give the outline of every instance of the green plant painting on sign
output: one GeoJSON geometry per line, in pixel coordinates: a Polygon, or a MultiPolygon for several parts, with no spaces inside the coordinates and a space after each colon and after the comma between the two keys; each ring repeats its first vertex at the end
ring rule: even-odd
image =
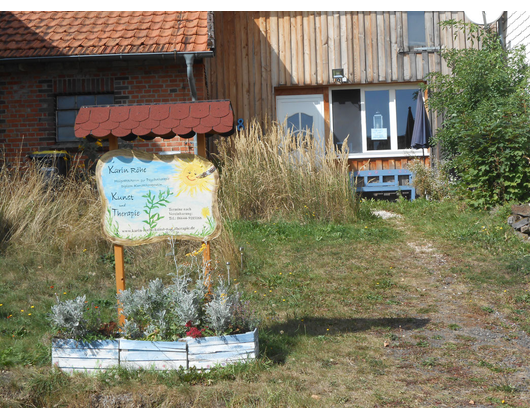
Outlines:
{"type": "Polygon", "coordinates": [[[146,194],[142,196],[147,199],[143,212],[147,214],[147,220],[142,221],[149,226],[149,231],[152,232],[156,228],[159,221],[165,217],[158,214],[160,213],[153,210],[158,209],[161,207],[165,207],[171,202],[167,199],[174,194],[167,188],[165,192],[159,190],[158,197],[150,191],[146,194]]]}

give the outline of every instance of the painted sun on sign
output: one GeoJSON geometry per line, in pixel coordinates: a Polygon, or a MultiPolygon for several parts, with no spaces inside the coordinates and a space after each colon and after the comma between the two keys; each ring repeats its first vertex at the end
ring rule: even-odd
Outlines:
{"type": "Polygon", "coordinates": [[[103,229],[105,234],[112,242],[122,245],[138,245],[165,239],[169,236],[179,239],[194,239],[202,241],[208,241],[218,236],[220,232],[217,202],[217,194],[219,179],[215,166],[209,161],[197,155],[185,154],[163,156],[132,150],[121,149],[108,152],[102,156],[97,166],[96,173],[98,188],[103,204],[103,229]]]}

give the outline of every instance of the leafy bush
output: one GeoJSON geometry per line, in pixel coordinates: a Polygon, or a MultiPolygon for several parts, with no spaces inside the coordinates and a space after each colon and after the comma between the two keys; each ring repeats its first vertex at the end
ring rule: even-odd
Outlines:
{"type": "Polygon", "coordinates": [[[451,20],[441,24],[447,26],[456,26],[466,31],[471,41],[481,49],[446,49],[441,54],[451,71],[450,74],[432,73],[428,75],[427,84],[429,95],[427,102],[428,108],[443,117],[443,123],[433,139],[433,144],[440,144],[443,157],[449,161],[456,176],[460,192],[472,206],[483,208],[511,201],[523,202],[530,200],[530,157],[528,153],[530,142],[530,132],[529,115],[530,93],[528,89],[529,68],[525,61],[524,47],[504,50],[497,34],[474,25],[461,23],[451,20]]]}
{"type": "Polygon", "coordinates": [[[439,201],[451,197],[453,194],[453,187],[451,179],[445,167],[446,165],[442,162],[436,162],[434,167],[426,165],[418,159],[415,159],[407,164],[408,169],[414,174],[413,180],[413,184],[416,190],[416,195],[419,197],[424,197],[432,200],[439,201]]]}

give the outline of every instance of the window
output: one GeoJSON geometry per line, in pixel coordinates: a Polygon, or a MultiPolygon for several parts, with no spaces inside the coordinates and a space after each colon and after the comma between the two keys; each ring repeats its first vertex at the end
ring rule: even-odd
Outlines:
{"type": "Polygon", "coordinates": [[[307,134],[312,134],[313,122],[313,116],[307,114],[302,112],[300,112],[292,115],[287,118],[287,129],[294,135],[302,134],[303,135],[307,134]]]}
{"type": "Polygon", "coordinates": [[[82,106],[103,105],[109,105],[114,104],[114,98],[113,94],[103,94],[101,95],[82,95],[60,96],[57,97],[57,113],[56,117],[57,137],[57,142],[69,142],[78,141],[79,139],[75,137],[74,129],[76,116],[78,111],[82,106]]]}
{"type": "Polygon", "coordinates": [[[348,146],[350,154],[361,154],[375,157],[412,155],[417,154],[416,150],[410,149],[411,140],[414,124],[414,118],[416,110],[416,99],[419,88],[409,86],[400,86],[392,87],[384,86],[374,87],[358,88],[336,88],[331,90],[331,118],[334,141],[336,145],[342,144],[343,140],[348,136],[348,146]]]}
{"type": "Polygon", "coordinates": [[[341,147],[344,139],[348,136],[348,147],[350,153],[362,153],[362,130],[359,129],[362,125],[361,120],[361,102],[360,89],[342,89],[332,91],[332,104],[333,112],[332,116],[333,128],[333,136],[335,145],[341,147]]]}
{"type": "Polygon", "coordinates": [[[389,90],[374,90],[365,92],[365,122],[367,137],[367,150],[391,150],[390,137],[390,132],[389,95],[389,90]]]}
{"type": "Polygon", "coordinates": [[[412,136],[416,106],[416,97],[419,89],[400,89],[396,91],[397,136],[398,140],[398,149],[406,149],[410,148],[412,136]]]}
{"type": "Polygon", "coordinates": [[[426,46],[425,25],[425,17],[423,11],[415,11],[411,12],[407,12],[408,41],[408,47],[419,47],[426,46]]]}

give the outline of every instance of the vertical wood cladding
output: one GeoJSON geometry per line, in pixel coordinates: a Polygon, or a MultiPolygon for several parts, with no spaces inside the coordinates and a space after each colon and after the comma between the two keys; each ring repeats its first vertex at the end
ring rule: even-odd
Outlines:
{"type": "MultiPolygon", "coordinates": [[[[437,51],[420,52],[408,46],[408,32],[407,13],[398,11],[359,12],[355,11],[296,12],[292,11],[249,11],[241,12],[215,12],[216,50],[215,56],[207,64],[207,74],[211,99],[231,99],[236,117],[248,121],[254,117],[261,121],[275,116],[275,87],[301,87],[333,85],[331,70],[335,68],[343,68],[349,84],[419,82],[431,71],[449,71],[437,51]]],[[[439,22],[450,19],[465,20],[464,12],[425,12],[426,47],[453,47],[470,48],[463,34],[454,34],[452,30],[440,28],[439,22]]]]}

